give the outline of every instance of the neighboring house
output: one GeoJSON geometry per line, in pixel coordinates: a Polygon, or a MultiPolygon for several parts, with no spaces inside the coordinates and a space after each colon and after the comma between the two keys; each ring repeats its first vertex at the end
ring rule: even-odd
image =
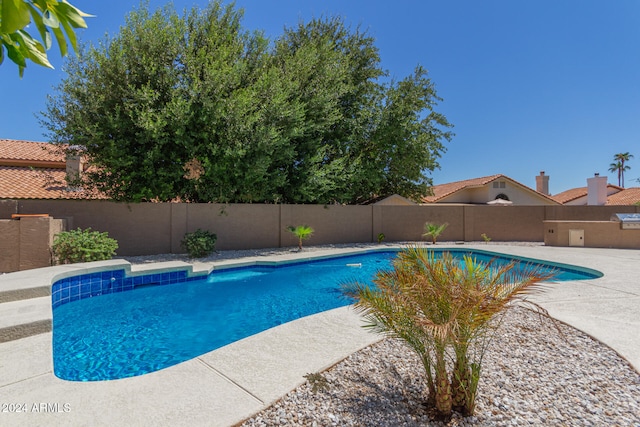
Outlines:
{"type": "MultiPolygon", "coordinates": [[[[581,187],[570,189],[552,196],[554,200],[555,200],[564,205],[587,205],[588,187],[584,186],[586,187],[581,187]]],[[[607,189],[606,193],[608,197],[617,193],[623,190],[623,188],[611,184],[607,184],[607,189]]]]}
{"type": "Polygon", "coordinates": [[[597,175],[587,179],[587,186],[572,189],[550,196],[548,190],[549,176],[540,171],[540,175],[536,176],[536,191],[504,175],[500,174],[432,186],[433,194],[423,198],[423,203],[486,204],[539,205],[632,205],[640,203],[640,187],[627,189],[607,183],[607,177],[597,175]]]}
{"type": "Polygon", "coordinates": [[[488,176],[432,186],[432,195],[423,198],[423,203],[487,204],[537,205],[558,205],[561,204],[548,195],[548,178],[542,171],[540,176],[536,177],[538,190],[532,189],[502,174],[488,176]]]}
{"type": "MultiPolygon", "coordinates": [[[[607,195],[604,205],[634,205],[640,203],[640,187],[627,188],[627,189],[615,185],[609,184],[607,186],[607,195]]],[[[553,199],[564,205],[568,205],[572,206],[579,205],[587,205],[588,187],[580,187],[564,191],[552,197],[553,199]]]]}
{"type": "Polygon", "coordinates": [[[0,139],[0,199],[105,199],[103,196],[86,192],[81,189],[67,187],[66,174],[75,175],[82,173],[83,169],[82,159],[75,157],[66,158],[65,154],[60,152],[60,148],[48,143],[0,139]]]}
{"type": "Polygon", "coordinates": [[[371,204],[380,205],[388,205],[401,206],[405,206],[418,205],[410,199],[404,197],[397,194],[392,195],[377,201],[371,204]]]}
{"type": "Polygon", "coordinates": [[[607,199],[606,205],[635,205],[640,204],[640,187],[633,187],[631,188],[626,188],[617,193],[610,195],[607,199]]]}
{"type": "Polygon", "coordinates": [[[625,189],[625,188],[607,183],[607,178],[600,176],[596,173],[594,177],[587,179],[587,187],[581,187],[567,190],[552,197],[562,205],[570,205],[574,206],[581,205],[634,205],[640,203],[640,188],[637,187],[625,189]]]}

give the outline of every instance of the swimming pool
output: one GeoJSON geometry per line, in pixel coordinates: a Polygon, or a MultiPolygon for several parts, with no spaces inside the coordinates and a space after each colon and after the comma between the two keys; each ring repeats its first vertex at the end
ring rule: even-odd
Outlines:
{"type": "MultiPolygon", "coordinates": [[[[340,284],[349,280],[370,281],[378,270],[388,268],[397,251],[370,251],[356,255],[217,270],[208,275],[190,276],[183,270],[128,277],[124,270],[107,271],[66,278],[54,283],[52,288],[54,372],[59,378],[76,381],[90,381],[122,378],[145,374],[177,364],[291,320],[350,304],[340,291],[340,284]]],[[[601,276],[596,271],[565,265],[555,264],[547,266],[559,272],[554,280],[584,280],[601,276]]],[[[472,255],[483,262],[492,259],[507,262],[515,258],[485,251],[473,251],[472,255]]],[[[448,249],[452,254],[460,257],[470,251],[448,249]]],[[[521,259],[525,264],[535,260],[521,259]]]]}

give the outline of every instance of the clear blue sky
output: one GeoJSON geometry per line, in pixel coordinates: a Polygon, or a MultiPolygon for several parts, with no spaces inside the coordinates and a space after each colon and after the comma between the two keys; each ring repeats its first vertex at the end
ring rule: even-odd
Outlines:
{"type": "MultiPolygon", "coordinates": [[[[394,2],[373,0],[238,0],[235,5],[245,9],[244,29],[262,29],[271,39],[280,35],[283,27],[318,16],[340,15],[350,24],[367,30],[376,40],[384,68],[399,79],[411,73],[417,63],[426,66],[442,100],[439,109],[455,126],[455,136],[441,160],[441,168],[432,175],[436,184],[501,173],[535,189],[535,176],[543,169],[550,178],[550,192],[555,194],[573,187],[586,186],[586,179],[597,172],[609,176],[609,182],[617,185],[617,176],[607,171],[615,153],[629,152],[635,156],[626,175],[626,187],[640,186],[634,179],[640,178],[640,0],[541,0],[531,1],[495,0],[399,0],[394,2]]],[[[63,64],[53,47],[50,56],[56,71],[29,65],[22,80],[18,79],[17,68],[7,60],[0,66],[0,138],[46,141],[45,131],[35,116],[45,108],[45,96],[64,77],[63,64]]],[[[121,0],[98,2],[91,0],[71,0],[72,4],[97,17],[88,19],[89,28],[79,33],[82,42],[97,42],[108,32],[114,35],[135,3],[121,0]]],[[[177,10],[208,4],[206,0],[177,0],[173,2],[177,10]]],[[[152,0],[149,5],[154,9],[167,2],[152,0]]]]}

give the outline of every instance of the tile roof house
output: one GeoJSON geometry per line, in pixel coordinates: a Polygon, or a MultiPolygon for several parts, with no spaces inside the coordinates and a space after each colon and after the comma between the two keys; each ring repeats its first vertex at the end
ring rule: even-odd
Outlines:
{"type": "MultiPolygon", "coordinates": [[[[609,184],[607,186],[607,195],[605,205],[632,205],[640,203],[640,187],[624,188],[615,185],[609,184]]],[[[564,205],[587,205],[588,187],[579,187],[577,188],[570,189],[553,196],[553,199],[564,205]]]]}
{"type": "Polygon", "coordinates": [[[410,199],[404,197],[397,194],[393,194],[393,195],[379,199],[372,203],[376,205],[386,205],[403,206],[407,206],[418,205],[410,199]]]}
{"type": "MultiPolygon", "coordinates": [[[[552,196],[554,200],[555,200],[564,205],[586,205],[587,203],[588,187],[579,187],[567,190],[552,196]]],[[[607,184],[607,197],[615,194],[623,190],[623,188],[611,184],[607,184]]]]}
{"type": "Polygon", "coordinates": [[[75,188],[69,188],[66,181],[67,173],[82,173],[83,161],[78,158],[68,158],[55,146],[48,143],[0,139],[0,199],[104,199],[105,197],[98,194],[94,194],[75,188]]]}
{"type": "Polygon", "coordinates": [[[547,182],[548,189],[548,177],[541,173],[541,177],[546,179],[541,182],[537,179],[538,185],[542,185],[538,190],[534,190],[504,175],[500,174],[432,186],[432,194],[423,198],[423,203],[490,204],[535,205],[558,205],[561,204],[548,195],[542,182],[547,182]]]}
{"type": "Polygon", "coordinates": [[[640,203],[640,188],[636,187],[632,188],[626,188],[606,183],[608,179],[597,174],[594,177],[587,179],[587,187],[581,187],[570,189],[553,196],[555,200],[564,205],[606,205],[610,206],[633,205],[640,203]]]}
{"type": "Polygon", "coordinates": [[[633,205],[640,204],[640,187],[633,187],[631,188],[625,188],[617,193],[610,195],[607,199],[606,205],[633,205]]]}

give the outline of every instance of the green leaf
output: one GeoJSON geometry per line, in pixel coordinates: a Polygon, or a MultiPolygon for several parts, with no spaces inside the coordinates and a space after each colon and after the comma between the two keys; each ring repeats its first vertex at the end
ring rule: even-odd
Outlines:
{"type": "Polygon", "coordinates": [[[35,24],[41,37],[45,44],[45,48],[48,50],[51,46],[51,37],[49,32],[46,27],[41,15],[41,10],[29,3],[28,5],[31,14],[31,18],[35,24]]]}
{"type": "Polygon", "coordinates": [[[30,23],[29,10],[26,3],[22,0],[2,0],[0,3],[0,33],[13,33],[25,27],[30,23]]]}
{"type": "Polygon", "coordinates": [[[76,8],[70,4],[63,0],[57,4],[54,10],[57,17],[64,23],[65,21],[69,23],[73,28],[87,28],[87,24],[83,18],[86,17],[92,17],[94,16],[85,13],[76,8]]]}
{"type": "Polygon", "coordinates": [[[26,61],[25,57],[15,44],[7,43],[3,41],[3,43],[7,49],[7,55],[9,59],[18,65],[21,70],[20,74],[22,78],[22,70],[26,65],[26,61]]]}
{"type": "MultiPolygon", "coordinates": [[[[18,44],[20,52],[23,58],[27,58],[40,65],[50,68],[54,68],[49,62],[44,48],[40,42],[32,38],[29,34],[22,30],[20,30],[11,35],[12,40],[18,44]]],[[[20,65],[18,62],[14,61],[20,65]]],[[[25,62],[24,66],[26,66],[25,62]]]]}
{"type": "MultiPolygon", "coordinates": [[[[76,50],[77,52],[77,39],[75,33],[71,27],[67,22],[63,20],[61,23],[68,38],[71,45],[75,52],[76,50]]],[[[62,46],[61,48],[61,53],[62,51],[62,46]]]]}
{"type": "Polygon", "coordinates": [[[56,28],[59,27],[60,22],[54,11],[48,10],[46,10],[42,15],[42,20],[45,25],[52,28],[56,28]]]}
{"type": "Polygon", "coordinates": [[[52,30],[57,41],[60,51],[61,56],[66,56],[68,52],[68,46],[67,41],[64,35],[64,34],[60,28],[53,28],[52,30]]]}

